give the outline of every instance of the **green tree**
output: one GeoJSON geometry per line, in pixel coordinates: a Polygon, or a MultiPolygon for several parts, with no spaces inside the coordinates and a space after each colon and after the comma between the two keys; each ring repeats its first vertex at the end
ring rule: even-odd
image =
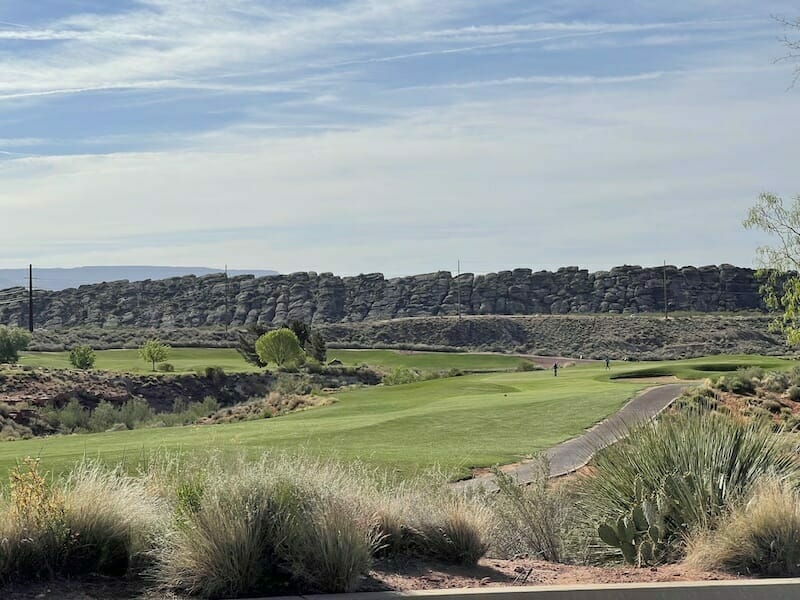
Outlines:
{"type": "Polygon", "coordinates": [[[327,351],[325,339],[319,331],[314,331],[310,336],[307,343],[305,345],[305,352],[320,363],[325,363],[327,356],[327,351]]]}
{"type": "Polygon", "coordinates": [[[30,342],[31,336],[24,330],[19,328],[0,325],[0,363],[16,363],[19,359],[19,352],[25,350],[30,342]]]}
{"type": "Polygon", "coordinates": [[[87,370],[92,369],[95,363],[96,357],[94,350],[90,346],[84,345],[80,345],[75,347],[70,351],[69,358],[71,365],[78,369],[87,370]]]}
{"type": "Polygon", "coordinates": [[[286,328],[283,328],[267,333],[258,338],[255,345],[255,350],[261,361],[265,364],[273,361],[278,367],[282,367],[290,363],[299,361],[303,357],[303,352],[297,337],[292,330],[286,328]]]}
{"type": "Polygon", "coordinates": [[[757,278],[762,281],[761,291],[768,309],[782,313],[773,320],[773,329],[781,331],[786,335],[787,342],[792,345],[800,343],[800,262],[800,194],[787,207],[781,197],[767,193],[762,193],[757,202],[750,210],[743,224],[748,229],[757,229],[765,232],[775,240],[775,244],[762,246],[757,249],[757,258],[760,268],[757,273],[757,278]]]}
{"type": "Polygon", "coordinates": [[[167,361],[171,348],[169,345],[163,344],[158,338],[153,338],[147,340],[139,350],[139,354],[142,359],[152,364],[152,370],[156,372],[156,363],[167,361]]]}
{"type": "Polygon", "coordinates": [[[288,325],[287,328],[294,332],[302,349],[305,348],[309,340],[311,333],[309,326],[305,322],[297,320],[291,320],[288,325]]]}

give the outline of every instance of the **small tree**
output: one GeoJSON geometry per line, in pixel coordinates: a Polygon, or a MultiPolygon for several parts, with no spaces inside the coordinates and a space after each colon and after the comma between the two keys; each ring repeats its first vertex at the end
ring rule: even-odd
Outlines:
{"type": "Polygon", "coordinates": [[[156,372],[156,363],[167,361],[171,347],[168,345],[161,343],[159,339],[155,338],[147,340],[139,350],[139,354],[142,359],[152,364],[152,370],[156,372]]]}
{"type": "Polygon", "coordinates": [[[792,345],[800,343],[800,274],[800,204],[800,194],[787,207],[781,197],[762,192],[757,202],[749,211],[743,225],[749,229],[759,229],[770,235],[775,241],[775,246],[762,246],[757,249],[757,258],[760,268],[757,275],[764,283],[761,290],[766,306],[772,311],[781,311],[780,315],[773,320],[772,327],[786,334],[787,342],[792,345]]]}
{"type": "Polygon", "coordinates": [[[306,353],[319,362],[324,363],[327,357],[327,351],[325,339],[318,331],[314,331],[310,336],[308,341],[305,346],[306,353]]]}
{"type": "Polygon", "coordinates": [[[292,320],[286,327],[292,331],[293,331],[298,340],[301,348],[305,348],[310,338],[311,332],[309,326],[305,322],[297,320],[292,320]]]}
{"type": "Polygon", "coordinates": [[[71,364],[77,369],[88,370],[93,368],[95,363],[96,357],[94,350],[90,346],[84,345],[80,345],[75,347],[70,351],[69,358],[71,364]]]}
{"type": "Polygon", "coordinates": [[[19,359],[19,352],[27,349],[31,339],[29,333],[19,328],[0,325],[0,363],[16,363],[19,359]]]}
{"type": "Polygon", "coordinates": [[[303,352],[298,339],[292,330],[286,328],[282,328],[262,335],[256,342],[255,348],[260,360],[265,364],[273,361],[278,367],[282,367],[291,362],[296,362],[301,359],[303,352]]]}

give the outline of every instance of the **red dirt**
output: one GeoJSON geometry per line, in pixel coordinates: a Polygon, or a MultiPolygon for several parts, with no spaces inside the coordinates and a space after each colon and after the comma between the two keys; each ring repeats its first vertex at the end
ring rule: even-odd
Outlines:
{"type": "Polygon", "coordinates": [[[737,579],[732,575],[715,572],[693,571],[681,565],[672,565],[655,568],[635,568],[627,566],[613,567],[591,567],[564,565],[527,559],[508,560],[482,559],[477,567],[457,567],[427,561],[411,560],[387,560],[375,566],[361,591],[438,589],[525,585],[524,586],[617,583],[692,581],[728,579],[737,579]]]}

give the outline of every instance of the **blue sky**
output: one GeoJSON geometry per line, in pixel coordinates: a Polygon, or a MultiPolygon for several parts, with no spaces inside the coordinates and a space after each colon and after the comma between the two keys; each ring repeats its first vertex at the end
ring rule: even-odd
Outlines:
{"type": "Polygon", "coordinates": [[[800,192],[796,130],[800,90],[790,89],[792,65],[773,63],[783,52],[776,15],[800,17],[796,3],[776,0],[639,1],[421,0],[143,0],[138,2],[89,0],[0,1],[0,267],[98,264],[227,265],[239,268],[404,274],[454,268],[460,258],[465,270],[482,272],[525,266],[536,269],[575,264],[595,270],[622,264],[753,264],[754,249],[763,239],[739,226],[745,212],[763,189],[789,197],[800,192]]]}

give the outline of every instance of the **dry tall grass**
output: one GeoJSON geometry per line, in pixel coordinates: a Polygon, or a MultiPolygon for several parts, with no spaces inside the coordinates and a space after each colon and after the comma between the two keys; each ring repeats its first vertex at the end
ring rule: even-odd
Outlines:
{"type": "Polygon", "coordinates": [[[721,569],[736,573],[783,577],[800,577],[800,493],[785,482],[770,477],[759,483],[748,502],[733,509],[724,519],[717,530],[698,533],[689,540],[686,564],[703,569],[721,569]]]}

